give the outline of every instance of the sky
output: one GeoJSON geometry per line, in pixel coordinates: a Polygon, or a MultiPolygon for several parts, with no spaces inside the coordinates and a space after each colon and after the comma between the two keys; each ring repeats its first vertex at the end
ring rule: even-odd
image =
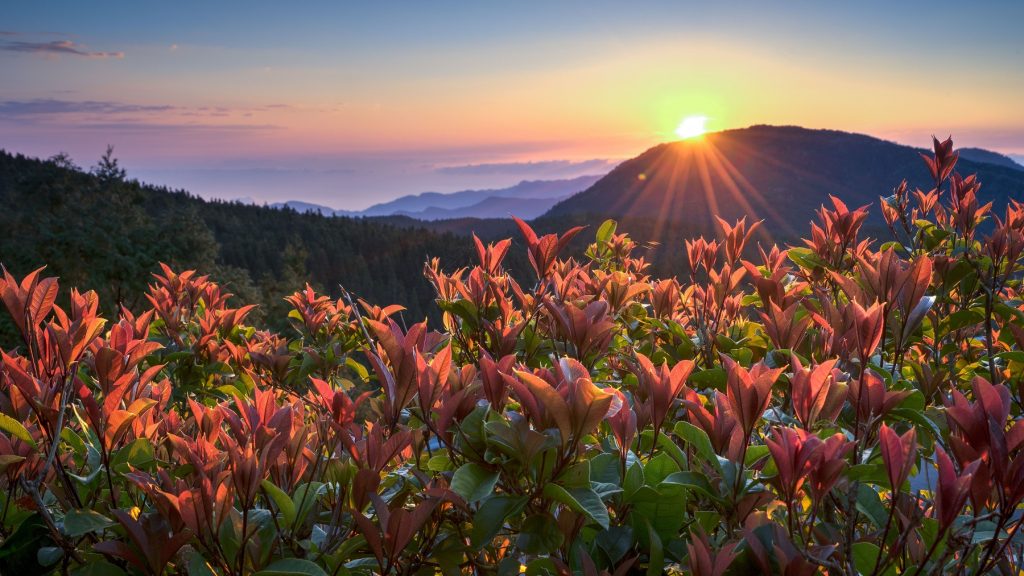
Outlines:
{"type": "Polygon", "coordinates": [[[861,132],[916,146],[928,146],[931,135],[953,135],[956,143],[1024,156],[1024,2],[770,2],[708,1],[418,2],[98,2],[40,0],[0,3],[0,148],[44,158],[64,151],[83,167],[94,164],[109,143],[131,176],[210,197],[251,199],[259,203],[295,199],[355,210],[408,193],[508,186],[524,179],[553,179],[602,172],[656,144],[674,139],[675,126],[689,116],[706,116],[710,131],[769,123],[861,132]]]}

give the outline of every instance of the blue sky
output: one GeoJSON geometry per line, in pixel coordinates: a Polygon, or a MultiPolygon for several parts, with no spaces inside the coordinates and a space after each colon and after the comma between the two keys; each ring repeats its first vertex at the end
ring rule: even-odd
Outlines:
{"type": "Polygon", "coordinates": [[[97,3],[44,1],[3,4],[0,18],[0,147],[43,157],[65,150],[82,164],[91,164],[109,142],[132,174],[213,197],[251,197],[259,201],[297,198],[344,208],[358,208],[406,193],[508,185],[523,177],[552,177],[552,170],[531,172],[531,166],[561,166],[565,177],[596,167],[588,160],[626,158],[671,137],[676,123],[690,115],[708,115],[711,130],[765,122],[845,129],[924,146],[931,134],[953,134],[958,143],[1024,155],[1024,35],[1022,2],[757,2],[529,2],[305,3],[253,2],[97,3]],[[451,170],[450,167],[489,164],[490,171],[451,170]]]}

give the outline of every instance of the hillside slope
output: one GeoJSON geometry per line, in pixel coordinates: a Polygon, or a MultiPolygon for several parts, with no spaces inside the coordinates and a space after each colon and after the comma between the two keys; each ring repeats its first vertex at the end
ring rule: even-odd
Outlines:
{"type": "MultiPolygon", "coordinates": [[[[655,220],[664,229],[713,230],[714,214],[731,221],[742,216],[766,220],[763,229],[781,238],[794,237],[805,229],[815,210],[833,194],[852,206],[871,204],[875,224],[881,223],[877,203],[905,178],[912,187],[931,188],[930,179],[917,149],[864,135],[828,130],[813,130],[796,127],[757,126],[709,134],[700,139],[661,144],[622,164],[588,189],[554,206],[541,220],[582,221],[596,222],[603,218],[655,220]]],[[[1024,194],[1024,171],[1010,166],[962,159],[956,168],[963,174],[977,173],[983,185],[981,195],[982,201],[995,200],[998,210],[1008,197],[1019,198],[1024,194]]]]}
{"type": "Polygon", "coordinates": [[[284,306],[281,297],[302,287],[306,279],[337,297],[339,284],[373,302],[399,302],[408,307],[407,317],[416,321],[436,312],[433,292],[421,272],[428,257],[441,257],[453,267],[470,263],[474,247],[448,233],[429,231],[413,224],[401,227],[379,220],[337,217],[231,202],[209,202],[184,192],[150,186],[127,179],[115,163],[86,172],[64,160],[46,161],[0,151],[0,262],[18,276],[47,263],[49,275],[61,276],[63,286],[97,290],[107,304],[137,305],[159,261],[212,274],[245,300],[259,302],[265,310],[284,306]]]}

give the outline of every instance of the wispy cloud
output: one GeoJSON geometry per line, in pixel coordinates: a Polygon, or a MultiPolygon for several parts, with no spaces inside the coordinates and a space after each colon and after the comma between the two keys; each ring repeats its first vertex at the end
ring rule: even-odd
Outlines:
{"type": "Polygon", "coordinates": [[[270,124],[252,124],[224,123],[212,124],[190,123],[149,122],[143,121],[127,121],[123,122],[102,122],[78,123],[67,127],[76,130],[105,132],[109,131],[132,132],[162,132],[166,133],[189,132],[212,132],[225,133],[255,131],[280,130],[281,126],[270,124]]]}
{"type": "Polygon", "coordinates": [[[51,130],[84,132],[157,133],[167,134],[176,132],[233,133],[249,131],[279,130],[282,126],[266,123],[253,122],[251,111],[259,108],[242,108],[236,109],[218,106],[189,107],[163,104],[148,104],[128,103],[110,100],[67,100],[47,98],[0,101],[0,122],[13,126],[30,127],[34,130],[51,130]]]}
{"type": "Polygon", "coordinates": [[[0,101],[0,117],[18,118],[42,115],[67,114],[119,114],[149,112],[166,112],[178,110],[178,107],[169,105],[147,105],[123,103],[114,101],[75,101],[55,99],[32,99],[28,100],[16,100],[0,101]]]}
{"type": "Polygon", "coordinates": [[[605,173],[617,164],[615,160],[603,159],[593,159],[581,161],[558,160],[529,162],[508,162],[486,163],[439,167],[435,170],[440,174],[466,176],[497,175],[543,176],[548,177],[558,176],[563,177],[575,175],[605,173]]]}
{"type": "MultiPolygon", "coordinates": [[[[0,51],[17,53],[38,54],[50,56],[60,56],[65,55],[83,57],[94,59],[124,58],[125,53],[120,51],[94,51],[83,45],[69,40],[36,41],[16,40],[5,40],[0,42],[0,51]]],[[[19,35],[11,32],[3,32],[2,36],[15,37],[19,35]]]]}

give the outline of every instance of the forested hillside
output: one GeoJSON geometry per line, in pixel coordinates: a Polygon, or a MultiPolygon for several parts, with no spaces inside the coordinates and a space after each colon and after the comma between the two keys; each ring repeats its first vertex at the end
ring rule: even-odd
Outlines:
{"type": "Polygon", "coordinates": [[[240,299],[261,304],[257,317],[282,318],[283,297],[302,287],[307,280],[328,293],[337,294],[339,283],[358,296],[379,302],[399,302],[409,308],[405,315],[411,322],[424,318],[434,296],[422,273],[427,257],[439,257],[451,264],[469,263],[473,246],[450,235],[413,227],[402,228],[372,219],[332,218],[230,202],[207,201],[187,193],[147,185],[129,179],[109,153],[87,172],[64,157],[40,160],[0,151],[0,201],[5,208],[0,214],[0,260],[12,273],[23,274],[45,264],[49,275],[59,276],[65,284],[98,290],[104,304],[139,305],[159,261],[178,267],[200,269],[227,285],[240,299]]]}

